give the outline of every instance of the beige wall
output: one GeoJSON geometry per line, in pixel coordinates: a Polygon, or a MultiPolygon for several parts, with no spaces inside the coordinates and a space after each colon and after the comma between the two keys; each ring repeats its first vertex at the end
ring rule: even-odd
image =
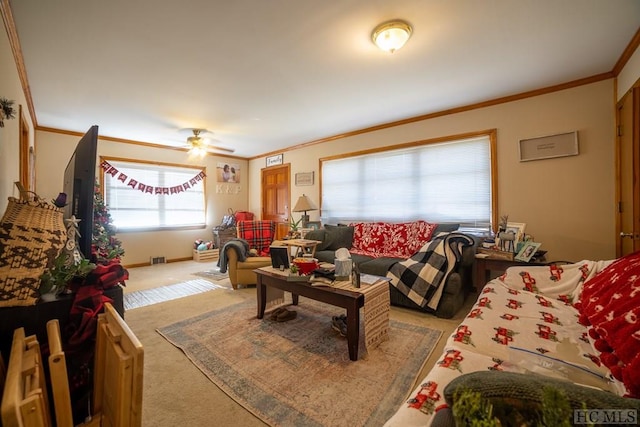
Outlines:
{"type": "Polygon", "coordinates": [[[20,81],[19,76],[7,35],[6,31],[2,31],[0,35],[0,96],[15,101],[14,106],[16,113],[15,119],[4,120],[4,127],[0,129],[0,214],[5,212],[9,196],[18,197],[18,193],[13,183],[20,179],[19,164],[19,105],[23,105],[23,113],[30,129],[30,145],[33,146],[34,136],[32,120],[28,110],[25,96],[20,81]]]}
{"type": "MultiPolygon", "coordinates": [[[[619,99],[640,77],[640,49],[636,51],[618,78],[618,94],[614,93],[613,80],[606,81],[537,97],[392,128],[285,152],[284,161],[291,164],[292,181],[297,172],[317,172],[314,186],[297,187],[292,183],[292,201],[304,192],[319,205],[318,159],[322,157],[382,146],[492,128],[498,128],[499,191],[499,214],[509,214],[511,221],[528,223],[527,230],[540,241],[553,259],[605,259],[615,256],[614,215],[614,118],[613,99],[619,99]],[[572,130],[580,131],[580,156],[523,163],[518,162],[518,139],[552,134],[572,130]]],[[[211,176],[207,181],[207,225],[205,229],[195,231],[118,234],[126,249],[125,264],[147,263],[150,256],[165,256],[169,259],[190,257],[191,242],[197,238],[210,239],[212,227],[218,224],[227,209],[248,209],[256,213],[260,211],[260,171],[265,165],[264,157],[247,162],[233,159],[247,171],[238,195],[218,193],[213,171],[217,162],[226,160],[220,157],[210,157],[204,161],[211,176]]],[[[43,197],[54,197],[61,189],[63,172],[69,157],[79,138],[39,131],[36,136],[36,190],[43,197]]],[[[8,120],[0,131],[0,213],[5,211],[8,196],[17,194],[12,183],[19,179],[18,120],[8,120]]],[[[0,94],[24,106],[33,145],[34,131],[6,33],[0,34],[0,94]]],[[[188,163],[186,153],[101,141],[98,152],[102,155],[176,163],[188,163]]],[[[310,212],[311,220],[318,220],[319,211],[310,212]]]]}
{"type": "MultiPolygon", "coordinates": [[[[526,99],[395,127],[341,139],[284,153],[284,161],[291,164],[292,180],[297,172],[319,171],[319,158],[371,148],[494,128],[498,130],[498,191],[499,215],[508,214],[510,221],[527,223],[527,229],[549,254],[551,259],[579,260],[584,259],[607,259],[615,256],[614,177],[614,94],[613,79],[592,84],[526,99]],[[576,156],[519,163],[518,140],[559,133],[579,130],[580,155],[576,156]]],[[[250,209],[260,206],[259,182],[260,170],[265,164],[264,157],[250,161],[250,209]]],[[[292,187],[292,201],[304,192],[316,203],[320,202],[318,179],[313,187],[292,187]]],[[[320,212],[311,212],[311,220],[317,220],[320,212]]]]}
{"type": "MultiPolygon", "coordinates": [[[[248,199],[247,161],[217,156],[208,156],[203,159],[190,159],[187,153],[179,151],[152,148],[129,144],[100,140],[98,146],[98,156],[114,157],[166,163],[205,166],[207,175],[206,182],[207,205],[206,228],[194,230],[126,233],[118,233],[117,236],[122,242],[125,254],[122,262],[126,265],[149,263],[150,257],[163,256],[170,260],[191,257],[192,244],[195,239],[212,240],[212,228],[220,223],[223,215],[230,208],[234,210],[246,209],[248,199]],[[244,176],[240,184],[224,184],[216,182],[215,168],[218,162],[239,164],[244,176]]],[[[37,164],[37,178],[36,185],[37,191],[42,197],[55,198],[62,190],[64,170],[80,137],[42,131],[38,131],[36,136],[37,164]]],[[[157,196],[140,194],[145,197],[159,197],[157,196]]]]}

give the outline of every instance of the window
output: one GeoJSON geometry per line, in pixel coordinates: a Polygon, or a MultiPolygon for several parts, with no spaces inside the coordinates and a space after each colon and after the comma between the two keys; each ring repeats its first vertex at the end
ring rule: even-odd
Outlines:
{"type": "Polygon", "coordinates": [[[382,221],[399,222],[423,219],[432,222],[460,223],[463,230],[489,231],[495,204],[492,181],[495,175],[492,159],[495,148],[495,131],[486,131],[472,136],[450,137],[436,141],[424,141],[394,148],[381,152],[373,152],[342,158],[321,159],[322,211],[322,221],[331,224],[353,221],[382,221]]]}
{"type": "Polygon", "coordinates": [[[203,168],[131,161],[102,158],[105,199],[114,224],[121,231],[129,231],[203,227],[205,226],[205,195],[204,190],[205,174],[203,168]],[[104,167],[106,161],[111,168],[104,167]]]}

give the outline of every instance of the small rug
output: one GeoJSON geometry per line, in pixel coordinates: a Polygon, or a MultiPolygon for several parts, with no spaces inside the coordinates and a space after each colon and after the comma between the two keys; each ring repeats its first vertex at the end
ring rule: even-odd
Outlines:
{"type": "Polygon", "coordinates": [[[216,289],[222,289],[223,287],[205,280],[197,279],[181,283],[128,293],[124,293],[124,309],[128,310],[184,297],[216,289]]]}
{"type": "Polygon", "coordinates": [[[185,320],[156,330],[166,339],[181,350],[210,380],[237,402],[270,426],[382,426],[406,399],[420,370],[441,336],[441,331],[397,321],[390,320],[389,339],[372,351],[366,354],[362,331],[360,335],[359,361],[349,361],[346,339],[331,328],[331,316],[345,313],[342,309],[300,297],[300,306],[291,306],[287,309],[297,311],[297,318],[286,322],[271,321],[267,313],[264,319],[257,319],[255,302],[243,302],[185,320]]]}
{"type": "Polygon", "coordinates": [[[216,281],[220,281],[228,278],[229,277],[228,273],[222,273],[216,268],[214,269],[206,270],[201,272],[191,273],[195,275],[206,278],[210,280],[216,281]]]}

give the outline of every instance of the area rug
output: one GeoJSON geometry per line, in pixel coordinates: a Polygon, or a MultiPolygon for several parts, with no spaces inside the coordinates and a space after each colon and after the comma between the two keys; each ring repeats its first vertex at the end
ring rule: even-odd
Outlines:
{"type": "Polygon", "coordinates": [[[297,317],[287,322],[275,322],[266,313],[264,319],[256,319],[256,302],[244,302],[204,314],[158,329],[161,335],[178,348],[217,386],[246,409],[271,426],[382,426],[406,399],[420,370],[441,336],[441,331],[391,320],[388,340],[369,353],[365,350],[362,332],[360,336],[359,361],[349,361],[346,339],[331,328],[331,316],[345,313],[342,309],[300,297],[300,305],[287,307],[297,312],[297,317]]]}
{"type": "Polygon", "coordinates": [[[201,272],[191,273],[193,274],[202,277],[206,278],[213,281],[220,281],[228,278],[229,277],[228,273],[222,273],[216,268],[214,269],[206,270],[201,272]]]}
{"type": "Polygon", "coordinates": [[[124,306],[125,310],[129,310],[158,303],[172,300],[216,289],[224,288],[206,280],[197,279],[172,285],[170,285],[144,290],[136,291],[124,294],[124,306]]]}

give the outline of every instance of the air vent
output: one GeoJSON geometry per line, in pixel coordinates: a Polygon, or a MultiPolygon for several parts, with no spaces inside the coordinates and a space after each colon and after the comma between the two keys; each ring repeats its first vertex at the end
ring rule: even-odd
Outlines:
{"type": "Polygon", "coordinates": [[[151,257],[150,259],[150,263],[151,265],[164,264],[166,263],[166,258],[163,256],[159,256],[157,257],[151,257]]]}

